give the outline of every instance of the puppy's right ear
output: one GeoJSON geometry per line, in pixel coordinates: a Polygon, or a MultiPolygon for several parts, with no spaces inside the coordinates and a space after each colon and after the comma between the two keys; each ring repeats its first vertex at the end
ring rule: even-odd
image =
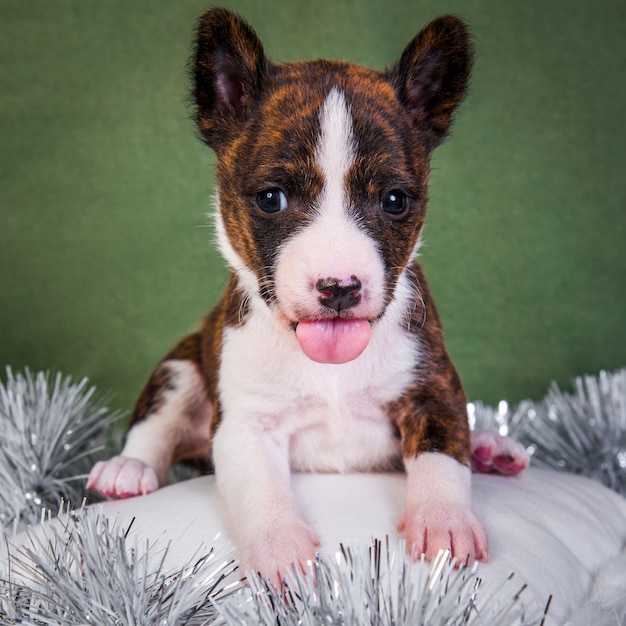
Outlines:
{"type": "Polygon", "coordinates": [[[238,130],[247,119],[263,91],[265,81],[271,71],[271,64],[265,56],[262,45],[253,29],[240,17],[224,8],[213,8],[203,14],[198,23],[195,45],[195,54],[192,60],[193,94],[196,106],[195,120],[204,140],[215,149],[231,142],[238,130]]]}

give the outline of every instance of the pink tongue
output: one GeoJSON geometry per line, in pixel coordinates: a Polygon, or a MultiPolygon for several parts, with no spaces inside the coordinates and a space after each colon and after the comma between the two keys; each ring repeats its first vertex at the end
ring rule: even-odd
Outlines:
{"type": "Polygon", "coordinates": [[[303,351],[307,357],[316,362],[337,364],[346,363],[358,357],[366,347],[369,342],[371,331],[369,322],[365,320],[354,320],[334,319],[332,320],[319,320],[299,322],[296,328],[296,336],[303,351]]]}

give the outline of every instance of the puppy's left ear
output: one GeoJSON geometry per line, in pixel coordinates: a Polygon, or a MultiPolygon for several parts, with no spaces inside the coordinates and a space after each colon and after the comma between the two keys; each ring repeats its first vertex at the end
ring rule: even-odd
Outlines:
{"type": "Polygon", "coordinates": [[[473,46],[467,25],[456,16],[447,15],[438,18],[426,26],[406,47],[399,61],[388,73],[388,79],[394,87],[402,104],[412,116],[414,123],[424,135],[429,149],[433,149],[440,144],[448,133],[453,119],[453,113],[466,94],[473,58],[473,46]]]}

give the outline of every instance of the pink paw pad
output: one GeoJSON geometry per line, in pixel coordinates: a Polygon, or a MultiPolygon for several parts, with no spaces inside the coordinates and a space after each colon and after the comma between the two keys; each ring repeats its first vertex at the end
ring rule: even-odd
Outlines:
{"type": "Polygon", "coordinates": [[[158,479],[153,469],[138,459],[117,456],[107,461],[103,461],[96,464],[90,473],[87,484],[87,488],[97,492],[109,498],[122,499],[150,493],[158,489],[158,479]]]}
{"type": "Polygon", "coordinates": [[[530,458],[524,446],[510,438],[502,436],[494,432],[485,431],[472,432],[471,439],[472,446],[471,463],[473,471],[480,473],[497,473],[505,475],[519,475],[529,466],[530,458]]]}

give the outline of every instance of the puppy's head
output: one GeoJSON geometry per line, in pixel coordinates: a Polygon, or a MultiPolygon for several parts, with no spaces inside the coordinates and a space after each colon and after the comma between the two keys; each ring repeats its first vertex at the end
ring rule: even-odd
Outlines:
{"type": "Polygon", "coordinates": [[[316,361],[339,363],[356,358],[368,344],[370,325],[383,315],[393,299],[400,276],[416,252],[426,212],[430,154],[448,133],[454,111],[466,92],[473,51],[466,26],[451,15],[434,20],[411,41],[394,67],[382,73],[344,62],[318,61],[275,65],[268,60],[254,31],[239,17],[224,9],[212,9],[203,15],[198,26],[193,72],[197,125],[204,140],[216,151],[218,162],[218,232],[221,249],[248,294],[261,300],[294,329],[304,352],[316,361]]]}

